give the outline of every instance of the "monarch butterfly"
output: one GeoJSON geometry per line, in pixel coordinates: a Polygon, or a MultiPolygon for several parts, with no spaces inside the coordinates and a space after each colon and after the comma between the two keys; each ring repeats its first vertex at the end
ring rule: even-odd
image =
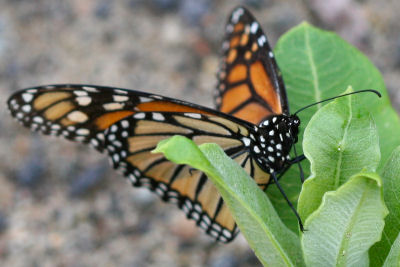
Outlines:
{"type": "Polygon", "coordinates": [[[8,106],[12,115],[25,126],[48,135],[62,136],[68,139],[90,144],[100,152],[106,151],[110,157],[113,167],[120,170],[129,179],[133,186],[147,187],[160,196],[162,200],[175,203],[208,234],[222,242],[228,242],[234,239],[238,232],[236,224],[218,192],[205,174],[188,166],[176,165],[168,161],[160,154],[151,153],[159,141],[177,134],[188,137],[198,144],[209,142],[218,143],[229,156],[241,165],[264,191],[269,182],[293,163],[288,154],[297,138],[300,121],[296,115],[290,115],[287,97],[283,80],[266,37],[259,24],[246,8],[239,7],[234,9],[228,20],[223,48],[222,64],[218,74],[217,94],[215,98],[216,110],[179,100],[148,93],[118,88],[88,85],[52,85],[29,88],[17,92],[8,99],[8,106]]]}

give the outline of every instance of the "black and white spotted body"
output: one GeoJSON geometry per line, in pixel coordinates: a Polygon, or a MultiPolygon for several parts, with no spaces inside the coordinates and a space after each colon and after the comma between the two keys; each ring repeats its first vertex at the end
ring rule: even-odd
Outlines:
{"type": "Polygon", "coordinates": [[[295,115],[288,116],[284,115],[276,115],[260,123],[257,130],[258,133],[257,138],[260,145],[253,145],[253,152],[258,154],[257,160],[262,168],[272,174],[275,173],[279,173],[283,168],[290,157],[289,153],[292,147],[297,142],[298,130],[299,132],[300,119],[295,115]]]}

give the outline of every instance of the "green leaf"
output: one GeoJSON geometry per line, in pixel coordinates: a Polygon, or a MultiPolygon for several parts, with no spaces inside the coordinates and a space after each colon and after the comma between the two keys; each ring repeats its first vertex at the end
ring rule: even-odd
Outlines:
{"type": "MultiPolygon", "coordinates": [[[[387,257],[385,261],[383,266],[385,267],[400,266],[400,233],[395,240],[387,257]]],[[[377,265],[372,265],[374,264],[371,259],[371,266],[379,266],[377,265]]],[[[372,250],[371,252],[370,250],[370,256],[371,254],[372,250]]]]}
{"type": "Polygon", "coordinates": [[[371,117],[362,112],[354,103],[361,96],[357,95],[337,99],[321,108],[313,117],[309,123],[304,133],[303,148],[305,154],[311,163],[311,168],[312,176],[305,181],[299,200],[298,207],[299,214],[305,220],[312,212],[318,208],[325,192],[335,190],[347,180],[351,176],[363,170],[374,172],[379,164],[380,158],[379,143],[377,131],[374,123],[371,117]]]}
{"type": "MultiPolygon", "coordinates": [[[[340,94],[350,85],[356,90],[365,89],[375,89],[381,92],[383,97],[379,98],[372,94],[367,93],[360,95],[360,106],[366,106],[376,123],[380,139],[380,145],[383,162],[387,159],[393,148],[400,145],[400,124],[398,116],[391,106],[381,74],[365,55],[345,41],[336,34],[318,29],[306,23],[302,23],[282,36],[275,47],[275,55],[286,85],[291,111],[294,112],[305,105],[340,94]]],[[[270,186],[268,194],[281,217],[291,229],[298,229],[297,221],[279,192],[274,186],[270,186]]],[[[281,183],[292,202],[296,202],[301,186],[297,166],[292,166],[291,170],[281,179],[281,183]]],[[[304,129],[311,117],[322,104],[304,111],[299,114],[304,129]]],[[[306,177],[309,173],[309,164],[305,160],[302,164],[306,177]]],[[[302,132],[300,132],[297,150],[301,155],[302,132]]]]}
{"type": "MultiPolygon", "coordinates": [[[[381,266],[385,259],[396,237],[400,231],[400,155],[400,147],[397,147],[393,152],[391,156],[384,166],[382,176],[385,202],[389,210],[389,214],[385,220],[385,227],[383,233],[384,238],[370,249],[371,266],[381,266]]],[[[392,247],[391,257],[400,257],[398,247],[395,251],[392,247]],[[397,255],[393,254],[397,252],[397,255]]],[[[396,266],[400,266],[399,262],[396,266]]]]}
{"type": "Polygon", "coordinates": [[[184,137],[179,136],[175,136],[171,138],[161,142],[154,151],[164,153],[166,158],[178,164],[187,164],[206,173],[208,177],[212,180],[232,213],[240,229],[261,262],[266,266],[304,266],[302,258],[299,239],[294,233],[287,229],[278,216],[266,195],[236,162],[227,156],[220,147],[215,144],[204,144],[198,147],[190,140],[184,137]]]}
{"type": "Polygon", "coordinates": [[[382,230],[384,226],[384,218],[388,212],[383,199],[380,177],[374,173],[361,173],[354,176],[336,191],[326,193],[323,198],[322,205],[305,221],[305,228],[307,229],[302,236],[302,243],[304,252],[304,256],[307,266],[368,266],[368,249],[377,241],[381,238],[382,230]]]}

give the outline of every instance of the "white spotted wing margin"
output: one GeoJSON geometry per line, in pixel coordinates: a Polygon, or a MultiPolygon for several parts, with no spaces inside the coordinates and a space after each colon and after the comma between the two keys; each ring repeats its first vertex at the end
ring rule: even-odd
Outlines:
{"type": "Polygon", "coordinates": [[[67,139],[84,143],[89,143],[99,151],[103,150],[104,137],[103,132],[112,123],[121,118],[132,114],[135,107],[141,101],[139,95],[132,95],[128,90],[103,86],[59,84],[60,85],[48,85],[29,88],[15,92],[8,100],[7,103],[12,116],[16,118],[22,125],[46,135],[61,136],[67,139]]]}
{"type": "Polygon", "coordinates": [[[169,161],[161,154],[152,152],[160,141],[175,135],[180,135],[188,137],[198,145],[205,143],[216,143],[221,146],[225,153],[241,165],[264,190],[269,179],[269,175],[260,169],[249,152],[249,146],[241,140],[250,136],[250,129],[244,126],[218,116],[192,113],[156,112],[139,112],[112,125],[105,133],[105,145],[113,166],[121,172],[129,179],[133,186],[146,187],[161,197],[164,201],[174,203],[185,212],[187,218],[195,220],[196,224],[212,237],[221,242],[229,242],[234,239],[238,232],[236,224],[222,198],[213,184],[204,173],[185,165],[178,165],[169,161]]]}

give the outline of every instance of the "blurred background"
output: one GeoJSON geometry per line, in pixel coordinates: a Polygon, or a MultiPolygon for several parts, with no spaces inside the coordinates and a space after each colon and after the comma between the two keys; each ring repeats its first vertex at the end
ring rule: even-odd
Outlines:
{"type": "Polygon", "coordinates": [[[0,0],[0,98],[3,104],[0,111],[0,266],[246,266],[260,265],[241,235],[229,245],[216,244],[172,205],[164,203],[144,189],[131,188],[122,176],[111,170],[105,156],[87,147],[60,139],[40,136],[23,128],[9,116],[4,103],[10,94],[21,88],[54,83],[82,83],[113,86],[153,92],[194,102],[211,107],[221,43],[228,14],[238,3],[247,6],[260,22],[268,36],[272,46],[283,33],[303,21],[307,21],[321,28],[335,31],[366,54],[382,72],[395,109],[400,111],[400,44],[399,1],[345,0],[249,0],[245,1],[177,0],[126,0],[118,1],[96,0],[79,1],[27,0],[0,0]]]}

